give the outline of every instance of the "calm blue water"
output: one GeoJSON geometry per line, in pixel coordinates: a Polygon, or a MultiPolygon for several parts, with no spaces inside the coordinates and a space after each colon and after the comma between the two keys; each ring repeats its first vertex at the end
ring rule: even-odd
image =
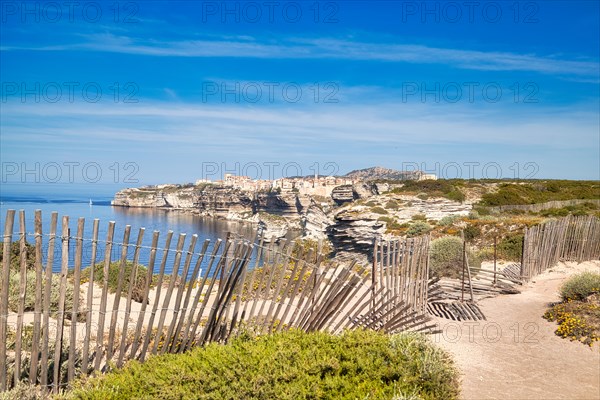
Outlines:
{"type": "MultiPolygon", "coordinates": [[[[34,212],[38,209],[42,211],[43,247],[43,260],[47,262],[48,236],[52,212],[58,212],[57,233],[60,237],[62,230],[62,216],[69,216],[70,237],[75,237],[77,233],[77,220],[81,217],[85,219],[84,235],[83,250],[83,267],[91,265],[92,247],[91,241],[94,219],[99,219],[99,239],[96,262],[104,259],[109,221],[115,221],[115,229],[114,242],[122,243],[125,225],[131,225],[130,245],[127,249],[128,259],[132,260],[140,228],[145,228],[142,245],[150,247],[154,230],[160,231],[158,248],[164,248],[168,230],[174,231],[165,271],[171,273],[173,266],[175,250],[179,233],[187,233],[184,250],[188,250],[192,235],[198,235],[198,240],[194,251],[199,254],[205,239],[210,239],[209,253],[218,238],[225,238],[228,232],[250,239],[254,238],[256,231],[254,226],[249,224],[200,217],[178,212],[161,210],[114,207],[110,205],[111,196],[92,196],[93,205],[89,206],[89,199],[82,196],[47,196],[28,195],[2,196],[0,207],[0,227],[4,230],[7,210],[12,209],[17,211],[15,219],[13,240],[19,240],[19,210],[25,210],[26,232],[34,234],[34,212]]],[[[57,239],[54,251],[53,271],[60,271],[61,259],[61,242],[57,239]]],[[[69,267],[73,267],[76,243],[72,238],[69,242],[69,267]]],[[[151,250],[143,247],[140,251],[140,263],[147,265],[151,250]]],[[[112,245],[111,260],[120,260],[122,245],[112,245]]],[[[158,251],[154,271],[158,272],[164,252],[158,251]]],[[[27,242],[34,243],[35,237],[28,235],[27,242]]],[[[196,254],[192,260],[192,269],[197,258],[196,254]]],[[[183,268],[184,255],[179,271],[183,268]]],[[[202,265],[207,266],[207,259],[202,265]]]]}

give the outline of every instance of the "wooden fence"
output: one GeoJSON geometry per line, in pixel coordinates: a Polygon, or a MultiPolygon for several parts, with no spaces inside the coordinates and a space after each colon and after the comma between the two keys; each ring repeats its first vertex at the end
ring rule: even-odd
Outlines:
{"type": "Polygon", "coordinates": [[[15,210],[8,210],[5,222],[0,287],[0,391],[8,389],[23,380],[57,391],[77,376],[120,367],[129,359],[143,360],[153,354],[178,353],[209,342],[226,342],[231,336],[247,330],[260,334],[295,328],[307,331],[324,330],[335,333],[345,329],[360,327],[393,332],[409,329],[431,331],[435,329],[425,312],[428,238],[412,239],[388,244],[374,270],[369,266],[333,264],[314,250],[294,242],[266,243],[263,239],[249,240],[230,237],[215,242],[199,241],[197,236],[166,234],[163,247],[158,247],[161,232],[153,231],[151,246],[143,246],[144,228],[132,235],[130,226],[125,226],[121,242],[115,238],[115,223],[109,221],[105,240],[99,237],[99,221],[94,219],[91,238],[84,238],[85,219],[79,217],[74,237],[69,232],[69,217],[52,213],[48,232],[43,230],[41,210],[36,211],[33,234],[27,230],[24,211],[18,213],[18,231],[14,232],[15,210]],[[91,243],[91,259],[85,263],[82,257],[84,242],[91,243]],[[142,250],[150,251],[146,271],[139,261],[142,250]],[[55,248],[60,248],[60,272],[54,273],[55,248]],[[120,249],[120,257],[113,257],[114,248],[120,249]],[[69,249],[75,247],[74,257],[69,257],[69,249]]]}
{"type": "Polygon", "coordinates": [[[393,297],[400,301],[410,304],[414,311],[426,311],[429,271],[429,235],[412,238],[397,238],[385,241],[380,238],[375,241],[373,256],[372,278],[374,292],[379,288],[386,288],[390,290],[383,295],[391,306],[389,300],[393,297]]]}
{"type": "Polygon", "coordinates": [[[600,207],[600,200],[596,199],[571,199],[573,200],[556,201],[552,201],[543,203],[520,205],[507,205],[501,206],[489,207],[489,210],[493,212],[499,212],[513,210],[518,210],[526,212],[539,212],[543,210],[554,208],[561,208],[569,206],[574,206],[582,204],[590,203],[600,207]]]}
{"type": "Polygon", "coordinates": [[[594,216],[570,216],[552,221],[525,229],[523,247],[523,258],[521,264],[521,276],[525,279],[529,279],[543,272],[554,265],[559,261],[575,261],[580,262],[589,260],[600,259],[600,219],[594,216]]]}

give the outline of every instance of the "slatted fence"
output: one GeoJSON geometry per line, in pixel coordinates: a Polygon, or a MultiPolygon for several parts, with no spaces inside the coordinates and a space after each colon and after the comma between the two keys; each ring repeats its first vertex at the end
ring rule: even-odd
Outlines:
{"type": "Polygon", "coordinates": [[[600,259],[600,219],[594,216],[569,216],[560,219],[551,221],[526,229],[524,234],[523,257],[521,265],[521,276],[525,279],[530,279],[534,276],[540,274],[560,261],[575,261],[579,262],[600,259]]]}
{"type": "Polygon", "coordinates": [[[425,331],[436,330],[426,313],[427,259],[428,237],[394,242],[390,261],[380,263],[374,280],[372,266],[332,263],[312,248],[293,242],[229,237],[212,243],[192,235],[152,232],[151,246],[144,246],[145,229],[132,232],[131,226],[124,227],[122,240],[116,238],[114,222],[108,222],[105,239],[99,237],[100,221],[94,219],[91,237],[84,237],[86,219],[78,218],[75,229],[70,230],[70,217],[52,213],[48,230],[42,229],[42,212],[36,210],[33,233],[27,230],[25,212],[18,212],[18,229],[14,231],[16,212],[9,209],[5,218],[0,287],[0,391],[9,389],[19,381],[28,381],[56,391],[78,376],[122,366],[129,359],[143,360],[154,354],[178,353],[209,342],[225,342],[234,335],[248,330],[260,334],[295,328],[307,331],[324,330],[334,333],[358,327],[394,332],[410,329],[425,331]],[[85,243],[91,243],[91,258],[84,262],[83,251],[85,243]],[[145,270],[139,262],[142,250],[149,251],[145,270]]]}

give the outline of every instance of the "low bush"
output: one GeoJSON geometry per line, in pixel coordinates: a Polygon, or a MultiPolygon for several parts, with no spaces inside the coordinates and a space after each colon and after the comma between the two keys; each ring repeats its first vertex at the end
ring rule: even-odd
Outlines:
{"type": "Polygon", "coordinates": [[[466,198],[464,193],[461,191],[457,189],[456,189],[449,192],[444,196],[450,200],[453,200],[462,203],[464,202],[466,198]]]}
{"type": "Polygon", "coordinates": [[[567,280],[561,287],[560,292],[564,301],[575,300],[581,301],[586,300],[589,296],[600,292],[600,274],[593,272],[588,271],[575,275],[567,280]]]}
{"type": "Polygon", "coordinates": [[[224,345],[213,343],[185,354],[172,354],[150,358],[145,363],[131,362],[123,369],[76,383],[71,391],[62,396],[68,399],[117,399],[128,398],[151,399],[182,398],[227,399],[313,399],[317,398],[340,399],[370,398],[383,399],[402,398],[409,394],[422,399],[456,399],[459,394],[457,372],[447,354],[434,346],[425,336],[414,334],[386,335],[371,331],[348,331],[338,336],[320,332],[306,333],[294,330],[256,338],[245,334],[224,345]]]}
{"type": "Polygon", "coordinates": [[[523,234],[516,234],[502,238],[497,246],[497,252],[498,258],[511,261],[520,261],[522,256],[523,248],[523,234]]]}
{"type": "MultiPolygon", "coordinates": [[[[20,293],[20,278],[21,276],[19,272],[12,271],[10,274],[9,285],[9,310],[13,312],[18,312],[20,293]]],[[[26,276],[26,286],[24,308],[24,312],[34,311],[36,294],[35,290],[36,286],[36,275],[34,271],[27,271],[26,276]]],[[[60,284],[61,282],[59,274],[52,274],[51,281],[50,304],[50,309],[54,313],[58,311],[60,292],[60,284]]],[[[70,311],[64,316],[71,318],[70,310],[72,310],[73,304],[73,299],[74,291],[72,285],[67,283],[65,293],[65,310],[70,311]]],[[[42,282],[42,304],[43,304],[45,292],[45,275],[42,282]]]]}
{"type": "MultiPolygon", "coordinates": [[[[462,277],[463,261],[463,242],[461,238],[454,236],[446,236],[433,240],[430,247],[430,275],[435,276],[454,278],[458,278],[462,277]]],[[[481,264],[481,260],[474,252],[467,248],[467,256],[470,268],[479,268],[481,264]]]]}
{"type": "Polygon", "coordinates": [[[379,206],[376,206],[371,208],[371,212],[378,214],[388,214],[388,212],[383,208],[379,206]]]}
{"type": "Polygon", "coordinates": [[[454,215],[449,215],[445,216],[439,220],[438,225],[441,226],[447,227],[452,225],[452,224],[460,219],[460,215],[456,215],[452,214],[454,215]]]}
{"type": "Polygon", "coordinates": [[[10,390],[4,392],[0,392],[0,400],[34,400],[43,399],[44,395],[43,391],[40,386],[19,382],[15,387],[10,390]]]}
{"type": "MultiPolygon", "coordinates": [[[[147,273],[147,267],[138,264],[137,271],[135,278],[132,294],[132,299],[137,302],[142,302],[145,290],[147,273]]],[[[108,288],[110,293],[114,293],[117,291],[120,268],[120,262],[114,262],[109,265],[108,288]]],[[[124,267],[124,277],[122,287],[121,296],[125,298],[128,294],[130,279],[133,266],[133,262],[127,261],[124,267]]],[[[104,279],[104,262],[100,262],[94,265],[94,282],[100,285],[103,285],[104,279]]],[[[81,270],[81,283],[89,282],[91,272],[90,267],[81,270]]]]}
{"type": "Polygon", "coordinates": [[[595,272],[586,271],[571,277],[561,286],[560,291],[562,299],[561,303],[552,305],[544,315],[544,318],[550,321],[557,321],[558,327],[555,332],[559,336],[572,340],[577,340],[583,343],[591,346],[595,341],[600,341],[600,274],[595,272]]]}
{"type": "MultiPolygon", "coordinates": [[[[11,260],[9,270],[9,279],[8,302],[9,310],[13,312],[18,312],[20,297],[20,283],[21,279],[20,266],[20,242],[13,242],[10,247],[11,255],[11,260]]],[[[36,286],[35,257],[35,247],[27,243],[26,248],[27,255],[26,260],[25,290],[24,307],[25,312],[34,311],[36,294],[35,290],[36,286]]],[[[52,274],[51,278],[50,309],[57,313],[60,293],[60,274],[52,274]]],[[[71,285],[66,285],[65,310],[71,310],[73,306],[73,297],[74,291],[71,285]]],[[[45,271],[42,277],[42,305],[45,292],[45,271]]],[[[3,243],[0,241],[0,264],[3,259],[3,243]]],[[[72,314],[68,313],[65,317],[70,318],[72,314]]]]}
{"type": "Polygon", "coordinates": [[[424,214],[414,214],[411,218],[412,220],[417,221],[426,221],[427,219],[426,215],[424,214]]]}
{"type": "Polygon", "coordinates": [[[378,218],[378,221],[381,221],[386,223],[386,231],[389,233],[393,231],[397,231],[400,230],[405,227],[402,223],[401,225],[395,218],[391,217],[384,216],[378,218]]]}
{"type": "Polygon", "coordinates": [[[468,225],[463,229],[464,235],[464,237],[467,242],[471,242],[475,239],[481,236],[482,232],[480,227],[478,226],[472,225],[468,225]]]}
{"type": "Polygon", "coordinates": [[[406,234],[410,237],[412,237],[422,235],[427,233],[431,231],[433,227],[429,224],[425,222],[421,221],[418,221],[411,224],[406,232],[406,234]]]}
{"type": "MultiPolygon", "coordinates": [[[[10,271],[20,271],[20,244],[17,240],[17,242],[12,242],[10,248],[11,258],[9,267],[10,271]]],[[[35,248],[32,244],[26,243],[26,270],[35,270],[35,248]]],[[[3,252],[4,248],[4,242],[0,242],[0,266],[2,263],[4,256],[3,252]]]]}
{"type": "Polygon", "coordinates": [[[399,209],[400,206],[399,205],[395,200],[389,200],[386,204],[385,208],[388,209],[395,210],[399,209]]]}
{"type": "Polygon", "coordinates": [[[600,305],[592,302],[569,301],[553,305],[543,316],[549,321],[556,321],[559,325],[555,332],[556,335],[573,340],[577,340],[590,346],[595,342],[600,340],[600,305]]]}
{"type": "Polygon", "coordinates": [[[471,210],[468,215],[468,219],[476,220],[480,218],[480,216],[479,212],[475,210],[471,210]]]}

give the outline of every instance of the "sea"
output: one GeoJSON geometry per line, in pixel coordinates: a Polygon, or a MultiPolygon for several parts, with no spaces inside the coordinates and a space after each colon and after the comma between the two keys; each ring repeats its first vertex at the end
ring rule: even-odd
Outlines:
{"type": "MultiPolygon", "coordinates": [[[[193,264],[201,252],[204,242],[209,241],[206,253],[211,254],[218,239],[225,239],[228,234],[253,241],[256,236],[256,226],[245,222],[230,221],[194,215],[186,212],[157,209],[117,207],[110,205],[115,193],[110,190],[77,190],[72,187],[47,189],[36,191],[34,187],[27,190],[12,190],[4,184],[0,196],[0,225],[4,232],[7,210],[16,210],[12,241],[18,240],[20,230],[19,214],[22,209],[25,216],[26,240],[30,243],[35,243],[34,228],[35,210],[41,210],[43,239],[43,261],[45,269],[50,253],[55,257],[51,266],[54,273],[61,270],[62,242],[58,239],[53,251],[49,253],[48,249],[51,218],[53,212],[58,213],[57,235],[61,237],[63,217],[68,216],[68,227],[70,231],[68,243],[69,259],[69,268],[73,268],[75,259],[78,218],[84,218],[84,230],[82,246],[82,268],[104,260],[109,223],[112,220],[115,224],[113,244],[110,255],[112,261],[118,261],[122,256],[125,227],[130,226],[130,237],[126,248],[128,260],[133,260],[138,235],[142,235],[142,245],[139,249],[139,264],[148,265],[154,230],[159,232],[158,250],[154,270],[158,273],[166,245],[167,232],[172,231],[173,235],[169,248],[165,265],[165,274],[171,274],[175,260],[175,249],[181,233],[185,234],[184,251],[188,252],[193,234],[198,236],[192,260],[193,264]],[[93,249],[92,232],[95,218],[99,220],[99,228],[96,257],[92,260],[93,249]]],[[[209,259],[207,255],[201,265],[205,268],[209,259]]],[[[178,271],[183,269],[184,256],[178,271]]]]}

